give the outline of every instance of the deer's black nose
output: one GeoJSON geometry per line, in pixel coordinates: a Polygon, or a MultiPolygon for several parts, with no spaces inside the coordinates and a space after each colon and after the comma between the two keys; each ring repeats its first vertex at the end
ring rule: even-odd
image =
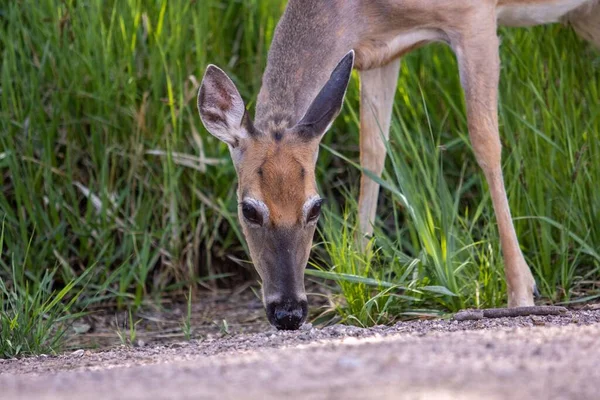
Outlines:
{"type": "Polygon", "coordinates": [[[297,300],[288,299],[278,302],[272,302],[267,305],[267,316],[271,324],[280,330],[298,330],[305,320],[307,316],[307,302],[304,300],[297,300]]]}

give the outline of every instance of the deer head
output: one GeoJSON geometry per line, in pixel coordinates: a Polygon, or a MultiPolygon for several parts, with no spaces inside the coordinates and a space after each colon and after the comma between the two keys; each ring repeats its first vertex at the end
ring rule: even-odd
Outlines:
{"type": "Polygon", "coordinates": [[[323,201],[318,193],[315,178],[315,168],[320,140],[340,112],[354,61],[354,52],[352,51],[341,60],[304,115],[297,123],[284,124],[278,123],[266,124],[264,130],[257,129],[246,111],[244,102],[232,80],[218,67],[211,65],[206,70],[198,95],[198,110],[205,128],[213,135],[227,144],[238,176],[238,216],[255,267],[263,282],[263,298],[269,322],[279,329],[298,329],[307,317],[307,301],[304,285],[304,270],[308,260],[315,229],[323,201]]]}

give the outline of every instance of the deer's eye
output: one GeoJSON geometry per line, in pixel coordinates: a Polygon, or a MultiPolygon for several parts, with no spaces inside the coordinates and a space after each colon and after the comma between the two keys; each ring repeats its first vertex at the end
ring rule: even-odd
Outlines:
{"type": "Polygon", "coordinates": [[[242,213],[244,217],[248,222],[259,225],[262,225],[263,221],[263,219],[261,213],[253,206],[247,203],[243,203],[242,206],[242,213]]]}
{"type": "Polygon", "coordinates": [[[321,210],[322,202],[323,204],[324,199],[320,199],[313,205],[307,215],[307,222],[313,222],[317,220],[319,218],[321,210]]]}

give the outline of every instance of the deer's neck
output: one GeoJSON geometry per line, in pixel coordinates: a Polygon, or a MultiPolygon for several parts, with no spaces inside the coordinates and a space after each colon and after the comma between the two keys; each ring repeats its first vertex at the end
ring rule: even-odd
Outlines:
{"type": "Polygon", "coordinates": [[[353,48],[358,29],[347,22],[351,19],[350,11],[346,1],[290,0],[285,12],[276,29],[269,53],[261,89],[257,100],[255,120],[256,127],[262,130],[269,130],[269,124],[294,126],[304,114],[312,101],[326,82],[336,65],[346,53],[353,48]]]}

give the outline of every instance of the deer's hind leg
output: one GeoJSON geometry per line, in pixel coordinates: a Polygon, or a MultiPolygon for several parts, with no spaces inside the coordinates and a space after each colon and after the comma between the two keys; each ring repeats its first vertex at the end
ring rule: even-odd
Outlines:
{"type": "Polygon", "coordinates": [[[567,14],[563,20],[572,25],[578,35],[590,42],[600,49],[600,1],[596,0],[588,3],[567,14]]]}
{"type": "MultiPolygon", "coordinates": [[[[386,150],[385,142],[388,141],[394,96],[396,89],[400,64],[399,58],[384,66],[377,68],[360,72],[361,91],[360,104],[360,161],[361,167],[370,171],[376,175],[381,176],[385,164],[386,150]]],[[[359,221],[361,232],[365,235],[370,235],[373,231],[373,225],[375,218],[380,185],[372,180],[363,173],[361,177],[359,204],[359,221]]]]}

